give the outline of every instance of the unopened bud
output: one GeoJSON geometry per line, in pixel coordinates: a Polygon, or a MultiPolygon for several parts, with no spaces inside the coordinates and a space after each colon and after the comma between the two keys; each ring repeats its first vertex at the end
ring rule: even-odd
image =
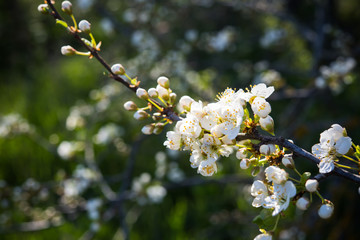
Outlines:
{"type": "Polygon", "coordinates": [[[156,89],[154,88],[150,88],[148,91],[149,96],[152,98],[157,98],[158,97],[158,93],[156,89]]]}
{"type": "Polygon", "coordinates": [[[285,154],[282,159],[282,162],[285,167],[292,169],[294,169],[295,166],[294,161],[292,157],[292,154],[285,154]]]}
{"type": "Polygon", "coordinates": [[[38,7],[38,11],[43,14],[49,14],[49,9],[48,4],[40,4],[38,7]]]}
{"type": "Polygon", "coordinates": [[[177,97],[176,93],[170,93],[169,97],[170,95],[170,103],[173,104],[175,103],[177,97]]]}
{"type": "Polygon", "coordinates": [[[310,203],[308,199],[304,197],[302,197],[298,199],[296,203],[297,208],[299,208],[301,210],[306,210],[308,207],[310,203]]]}
{"type": "Polygon", "coordinates": [[[240,168],[243,169],[248,169],[250,165],[250,163],[249,159],[244,158],[244,160],[243,158],[240,162],[240,168]]]}
{"type": "Polygon", "coordinates": [[[316,179],[308,179],[305,184],[305,187],[308,192],[313,192],[317,191],[319,183],[316,179]]]}
{"type": "Polygon", "coordinates": [[[145,100],[149,99],[149,96],[146,90],[142,88],[138,88],[136,92],[136,95],[140,98],[145,100]]]}
{"type": "Polygon", "coordinates": [[[257,166],[253,168],[251,174],[253,175],[251,176],[255,176],[254,177],[258,175],[260,171],[260,167],[258,166],[257,166]]]}
{"type": "Polygon", "coordinates": [[[136,120],[143,120],[149,117],[149,114],[143,110],[139,110],[135,112],[133,116],[136,120]]]}
{"type": "Polygon", "coordinates": [[[246,153],[247,149],[245,148],[240,148],[236,153],[236,158],[240,160],[245,158],[247,157],[246,153]]]}
{"type": "Polygon", "coordinates": [[[111,71],[115,74],[119,75],[123,75],[125,74],[125,70],[123,66],[120,64],[114,64],[113,66],[112,64],[111,71]]]}
{"type": "Polygon", "coordinates": [[[61,51],[62,55],[69,56],[75,55],[76,53],[76,51],[72,46],[68,45],[66,46],[61,47],[61,51]]]}
{"type": "Polygon", "coordinates": [[[148,124],[150,125],[145,125],[141,130],[143,134],[147,135],[151,135],[152,134],[155,127],[155,124],[148,124]]]}
{"type": "Polygon", "coordinates": [[[162,76],[157,79],[157,83],[161,86],[167,89],[168,89],[170,85],[169,83],[169,79],[166,77],[162,76]]]}
{"type": "Polygon", "coordinates": [[[270,133],[274,133],[274,123],[273,119],[269,114],[268,116],[264,118],[260,118],[259,122],[262,129],[270,133]]]}
{"type": "Polygon", "coordinates": [[[62,4],[62,8],[61,6],[62,11],[69,15],[73,14],[72,13],[72,3],[69,1],[63,1],[62,4]]]}
{"type": "Polygon", "coordinates": [[[128,111],[136,111],[138,108],[136,104],[132,101],[128,101],[124,104],[124,108],[128,111]]]}
{"type": "Polygon", "coordinates": [[[261,145],[259,150],[261,154],[268,155],[270,154],[270,149],[268,145],[264,144],[265,145],[261,145]]]}
{"type": "Polygon", "coordinates": [[[91,32],[91,24],[86,20],[81,20],[79,23],[79,28],[82,32],[89,33],[91,32]]]}
{"type": "Polygon", "coordinates": [[[182,96],[179,101],[178,107],[180,112],[186,111],[190,111],[190,108],[193,101],[194,103],[194,101],[191,97],[187,96],[182,96]]]}
{"type": "Polygon", "coordinates": [[[152,119],[155,121],[158,121],[162,119],[161,113],[157,112],[152,115],[152,119]]]}
{"type": "Polygon", "coordinates": [[[170,100],[169,99],[169,93],[167,89],[159,85],[157,85],[156,90],[158,91],[159,97],[160,97],[166,101],[170,100]]]}
{"type": "Polygon", "coordinates": [[[161,123],[156,123],[155,126],[153,133],[157,135],[161,133],[163,130],[165,126],[165,124],[161,123]]]}
{"type": "Polygon", "coordinates": [[[325,204],[321,205],[321,206],[318,211],[319,216],[324,219],[326,219],[330,218],[333,213],[334,209],[334,206],[331,204],[327,204],[329,203],[325,204]]]}

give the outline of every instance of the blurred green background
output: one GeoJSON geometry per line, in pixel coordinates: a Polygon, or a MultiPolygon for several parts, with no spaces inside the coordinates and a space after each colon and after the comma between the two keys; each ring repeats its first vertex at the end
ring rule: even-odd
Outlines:
{"type": "MultiPolygon", "coordinates": [[[[218,174],[209,179],[200,176],[190,166],[187,152],[175,153],[167,151],[163,145],[165,134],[142,137],[140,131],[142,124],[132,118],[132,113],[123,109],[124,102],[135,99],[133,94],[110,80],[99,63],[81,56],[67,57],[60,54],[61,45],[69,45],[82,50],[70,35],[49,16],[41,14],[36,10],[41,1],[16,0],[0,2],[0,37],[1,41],[0,88],[0,117],[17,113],[28,122],[31,129],[24,134],[16,128],[9,134],[3,132],[0,141],[0,239],[124,239],[129,231],[131,239],[251,239],[258,234],[258,227],[250,221],[261,211],[251,207],[252,198],[249,193],[252,180],[251,174],[240,170],[234,156],[222,159],[218,174]],[[152,185],[161,183],[168,191],[161,203],[143,203],[138,195],[119,203],[105,201],[98,184],[93,184],[79,197],[64,204],[62,197],[63,191],[62,184],[81,165],[86,165],[83,152],[79,151],[69,160],[64,160],[56,154],[58,145],[63,141],[85,142],[96,137],[102,127],[115,123],[117,136],[106,144],[95,144],[96,163],[115,194],[133,190],[133,181],[144,173],[150,173],[152,185]],[[66,125],[72,106],[93,106],[98,113],[87,117],[84,127],[71,130],[66,125]],[[84,209],[85,199],[99,197],[103,199],[99,231],[91,231],[92,222],[84,209]],[[49,225],[38,231],[33,231],[22,223],[45,220],[49,225]],[[29,177],[41,185],[36,188],[27,187],[29,177]],[[173,167],[177,169],[178,179],[168,174],[173,167]],[[38,196],[43,188],[48,192],[45,199],[38,196]],[[117,93],[112,95],[108,93],[109,88],[117,93]]],[[[360,2],[356,0],[281,1],[179,0],[162,1],[130,0],[79,0],[73,2],[76,20],[86,19],[91,22],[93,33],[97,41],[102,41],[102,56],[111,64],[122,62],[130,76],[137,76],[145,88],[155,87],[158,76],[165,75],[170,78],[172,90],[179,96],[189,95],[196,100],[213,101],[216,95],[227,87],[244,88],[260,81],[269,81],[278,89],[270,100],[277,135],[292,139],[300,146],[308,150],[318,141],[320,133],[336,122],[344,126],[355,143],[359,144],[360,128],[359,66],[329,77],[322,66],[330,66],[337,61],[346,69],[346,59],[360,60],[360,2]]],[[[320,203],[317,198],[306,213],[290,208],[288,215],[292,218],[280,222],[281,231],[276,232],[278,239],[357,239],[360,233],[356,223],[360,213],[358,186],[344,179],[332,177],[320,184],[320,192],[335,204],[335,215],[329,220],[321,220],[316,213],[320,203]]],[[[295,162],[301,171],[309,170],[316,175],[317,167],[306,160],[298,158],[295,162]]]]}

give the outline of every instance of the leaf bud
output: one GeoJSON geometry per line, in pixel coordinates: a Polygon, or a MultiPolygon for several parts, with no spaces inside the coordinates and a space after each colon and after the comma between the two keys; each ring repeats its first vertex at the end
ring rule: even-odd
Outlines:
{"type": "Polygon", "coordinates": [[[264,118],[260,118],[259,121],[261,128],[266,131],[272,134],[274,133],[274,123],[273,119],[269,114],[268,116],[264,118]]]}
{"type": "Polygon", "coordinates": [[[294,169],[295,166],[294,161],[292,157],[292,154],[285,154],[282,159],[282,162],[285,167],[292,169],[294,169]]]}
{"type": "Polygon", "coordinates": [[[155,126],[154,122],[153,124],[145,125],[141,130],[143,134],[147,135],[151,135],[153,133],[155,126]]]}
{"type": "Polygon", "coordinates": [[[301,210],[306,210],[308,207],[310,203],[308,199],[306,197],[302,197],[298,199],[296,203],[297,208],[299,208],[301,210]]]}
{"type": "Polygon", "coordinates": [[[305,187],[308,192],[313,192],[317,191],[317,190],[319,183],[316,179],[308,179],[305,184],[305,187]]]}
{"type": "Polygon", "coordinates": [[[136,104],[132,101],[128,101],[124,104],[124,108],[128,111],[136,111],[138,108],[136,104]]]}
{"type": "Polygon", "coordinates": [[[123,75],[125,74],[125,70],[123,66],[120,64],[114,64],[113,66],[112,64],[111,71],[115,74],[119,75],[123,75]]]}
{"type": "Polygon", "coordinates": [[[326,204],[321,205],[321,206],[318,211],[319,216],[324,219],[326,219],[330,218],[333,213],[334,209],[334,208],[333,204],[326,203],[326,204]]]}
{"type": "Polygon", "coordinates": [[[139,110],[135,112],[133,116],[136,120],[143,120],[149,117],[149,114],[143,110],[139,110]]]}
{"type": "Polygon", "coordinates": [[[170,85],[169,83],[169,79],[166,77],[162,76],[158,78],[157,81],[158,85],[159,85],[167,89],[168,89],[170,85]]]}
{"type": "Polygon", "coordinates": [[[158,97],[158,93],[156,89],[154,88],[150,88],[148,91],[149,96],[152,98],[157,98],[158,97]]]}
{"type": "Polygon", "coordinates": [[[76,54],[76,51],[72,46],[68,45],[67,46],[63,46],[61,47],[61,51],[62,55],[67,56],[71,56],[76,54]]]}
{"type": "Polygon", "coordinates": [[[49,9],[48,4],[40,4],[38,7],[38,11],[43,14],[49,14],[49,9]]]}
{"type": "Polygon", "coordinates": [[[81,20],[79,23],[79,28],[82,32],[89,33],[91,32],[91,24],[86,20],[81,20]]]}
{"type": "Polygon", "coordinates": [[[142,88],[138,88],[136,91],[136,95],[141,99],[145,100],[149,99],[149,96],[146,90],[142,88]]]}
{"type": "Polygon", "coordinates": [[[63,12],[64,12],[69,15],[72,15],[72,3],[69,1],[63,1],[62,4],[61,8],[63,12]]]}

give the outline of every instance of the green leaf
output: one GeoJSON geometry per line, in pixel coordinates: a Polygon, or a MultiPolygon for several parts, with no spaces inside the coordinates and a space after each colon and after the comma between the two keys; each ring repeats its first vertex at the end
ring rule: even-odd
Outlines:
{"type": "Polygon", "coordinates": [[[66,28],[68,28],[68,24],[64,21],[62,20],[56,19],[56,24],[59,24],[66,28]]]}
{"type": "Polygon", "coordinates": [[[270,209],[262,209],[259,215],[257,216],[253,219],[253,223],[257,224],[260,227],[258,228],[268,229],[272,229],[276,222],[276,220],[277,216],[273,217],[272,214],[272,210],[270,209]]]}
{"type": "Polygon", "coordinates": [[[300,182],[303,186],[304,185],[306,181],[310,178],[311,174],[310,172],[304,172],[301,177],[300,182]]]}

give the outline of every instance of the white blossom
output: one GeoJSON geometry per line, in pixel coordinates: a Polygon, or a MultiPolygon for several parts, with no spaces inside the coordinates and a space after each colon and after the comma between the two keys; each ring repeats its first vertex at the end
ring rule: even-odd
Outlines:
{"type": "Polygon", "coordinates": [[[154,203],[158,203],[162,202],[163,198],[165,197],[167,193],[166,189],[162,186],[158,185],[153,185],[155,186],[151,186],[146,189],[147,196],[149,197],[150,201],[154,203]]]}
{"type": "Polygon", "coordinates": [[[308,207],[310,203],[308,199],[304,197],[302,197],[298,199],[296,203],[297,208],[299,208],[301,210],[306,210],[308,207]]]}
{"type": "Polygon", "coordinates": [[[216,159],[212,158],[208,158],[207,160],[201,162],[198,168],[198,173],[199,173],[204,176],[212,176],[215,172],[216,174],[217,170],[216,159]]]}
{"type": "Polygon", "coordinates": [[[263,233],[258,235],[253,239],[256,240],[272,240],[272,236],[271,235],[266,233],[263,233]]]}
{"type": "Polygon", "coordinates": [[[264,201],[267,196],[268,198],[268,191],[267,187],[264,183],[263,181],[257,180],[252,184],[251,189],[251,195],[256,198],[252,201],[252,206],[257,208],[258,207],[264,206],[265,202],[264,201]]]}
{"type": "Polygon", "coordinates": [[[278,168],[280,167],[274,166],[270,166],[265,169],[265,173],[266,177],[269,182],[272,182],[276,184],[282,184],[286,182],[288,178],[288,174],[285,170],[278,168]]]}
{"type": "Polygon", "coordinates": [[[273,195],[269,196],[264,199],[265,203],[265,208],[269,208],[274,209],[272,216],[274,216],[287,209],[289,205],[290,199],[296,195],[296,188],[294,184],[290,181],[288,181],[284,184],[274,184],[273,189],[273,195]]]}
{"type": "Polygon", "coordinates": [[[305,184],[305,187],[308,192],[313,192],[317,191],[319,183],[316,179],[308,179],[305,184]]]}

